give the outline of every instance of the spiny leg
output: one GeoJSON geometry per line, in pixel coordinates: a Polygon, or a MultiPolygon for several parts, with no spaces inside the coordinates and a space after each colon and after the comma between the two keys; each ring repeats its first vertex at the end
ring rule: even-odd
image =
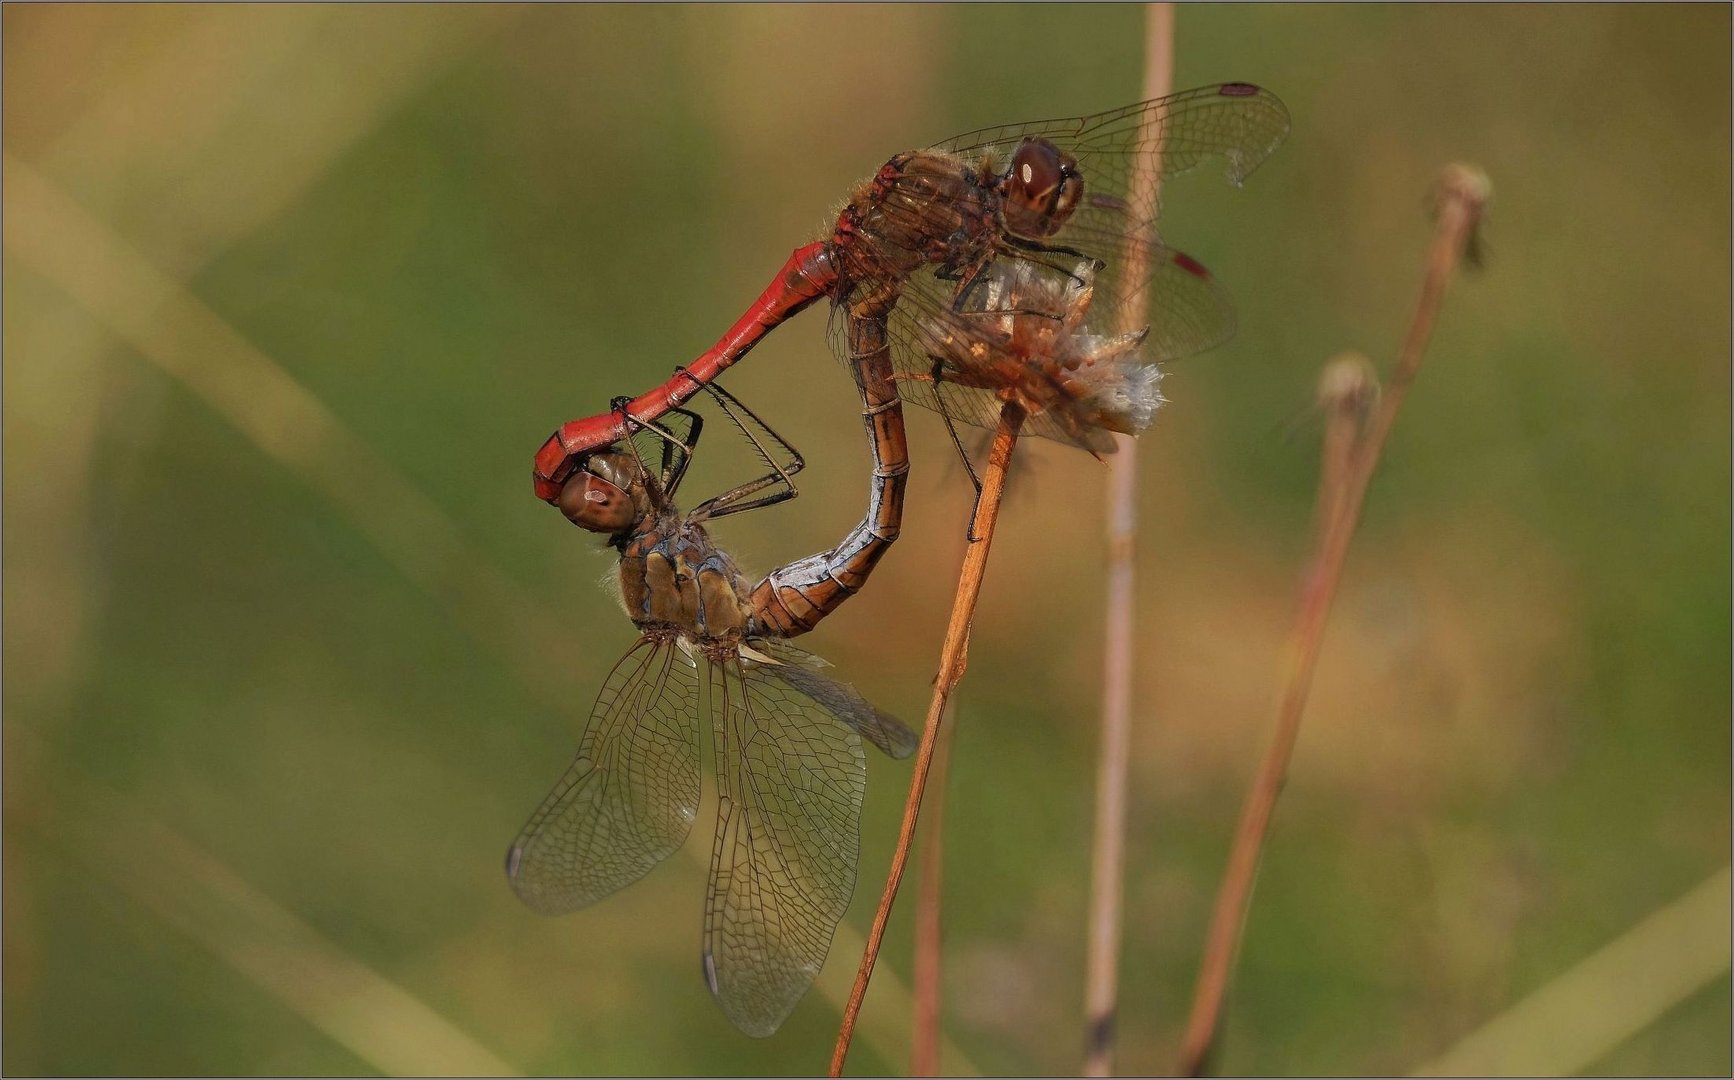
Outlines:
{"type": "MultiPolygon", "coordinates": [[[[982,288],[990,286],[987,273],[998,256],[979,260],[963,270],[947,274],[935,274],[941,280],[954,280],[958,282],[952,296],[951,315],[984,315],[994,317],[1017,316],[1035,316],[1047,318],[1060,318],[1055,312],[1011,306],[970,308],[971,301],[982,288]]],[[[1040,256],[1049,253],[1071,255],[1091,265],[1093,272],[1101,272],[1105,264],[1068,247],[1051,247],[1011,238],[1000,250],[1005,257],[1028,262],[1067,279],[1077,288],[1086,288],[1091,283],[1077,271],[1078,263],[1063,265],[1040,256]]]]}
{"type": "Polygon", "coordinates": [[[1069,246],[1044,244],[1040,242],[1009,235],[1002,239],[1009,247],[1023,252],[1036,253],[1050,253],[1070,256],[1078,260],[1093,261],[1091,256],[1069,246]]]}
{"type": "Polygon", "coordinates": [[[670,413],[688,420],[688,427],[684,441],[663,438],[662,470],[663,484],[667,494],[672,497],[679,486],[692,460],[703,430],[703,418],[696,412],[677,406],[670,413]]]}
{"type": "Polygon", "coordinates": [[[641,472],[655,489],[653,493],[659,501],[671,499],[687,471],[703,428],[703,418],[696,413],[683,408],[673,408],[670,412],[687,420],[688,428],[684,435],[678,434],[660,421],[642,419],[630,413],[625,406],[632,400],[623,396],[611,399],[611,408],[621,416],[629,435],[625,441],[641,472]],[[662,468],[653,475],[646,466],[634,437],[637,431],[647,432],[657,437],[662,443],[662,468]]]}
{"type": "Polygon", "coordinates": [[[901,373],[894,376],[896,380],[931,382],[934,388],[934,403],[974,490],[974,495],[965,536],[971,544],[979,542],[973,527],[982,494],[983,486],[960,436],[945,396],[941,391],[946,381],[943,376],[943,362],[935,357],[930,373],[925,375],[901,373]]]}
{"type": "Polygon", "coordinates": [[[966,530],[966,538],[970,544],[980,542],[981,538],[976,535],[973,527],[980,505],[983,489],[982,482],[973,465],[949,412],[941,408],[940,413],[947,431],[974,489],[974,496],[966,530]]]}
{"type": "Polygon", "coordinates": [[[804,468],[804,460],[798,450],[740,401],[716,383],[703,383],[684,368],[675,369],[704,388],[772,471],[766,475],[729,489],[700,504],[688,517],[698,521],[773,505],[797,497],[799,492],[791,478],[804,468]],[[763,495],[757,493],[779,484],[782,488],[763,495]],[[773,443],[774,451],[764,444],[773,443]]]}

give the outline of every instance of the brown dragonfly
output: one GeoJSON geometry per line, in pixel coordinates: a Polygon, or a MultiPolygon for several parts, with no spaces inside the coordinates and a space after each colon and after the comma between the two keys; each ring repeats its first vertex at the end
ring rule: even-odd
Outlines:
{"type": "MultiPolygon", "coordinates": [[[[1206,350],[1230,338],[1236,325],[1232,299],[1203,264],[1158,238],[1159,188],[1133,185],[1136,171],[1164,180],[1216,159],[1237,185],[1280,145],[1289,130],[1289,114],[1274,93],[1248,83],[1230,81],[1089,116],[990,127],[894,156],[852,193],[827,238],[797,249],[759,298],[716,344],[673,378],[633,400],[629,412],[642,419],[660,418],[745,355],[768,331],[825,296],[834,302],[833,347],[864,387],[890,382],[906,399],[941,412],[956,443],[955,422],[993,428],[1003,401],[1018,400],[1029,414],[1024,430],[1105,454],[1114,444],[1100,429],[1137,429],[1155,403],[1153,365],[1206,350]],[[1023,342],[1037,332],[1034,319],[1070,324],[1071,349],[1033,351],[1023,342]],[[1149,324],[1134,361],[1126,343],[1084,325],[1115,326],[1122,310],[1137,306],[1131,325],[1149,324]],[[957,343],[977,336],[988,343],[978,364],[957,343]],[[1103,401],[1123,396],[1123,407],[1102,410],[1103,401]]],[[[551,502],[579,456],[626,434],[618,415],[605,414],[567,422],[551,436],[536,457],[536,491],[551,502]]]]}
{"type": "MultiPolygon", "coordinates": [[[[819,673],[820,660],[786,643],[823,614],[785,629],[785,607],[767,605],[767,585],[752,589],[732,558],[710,539],[706,521],[792,497],[800,456],[720,387],[708,388],[773,470],[680,514],[673,501],[703,426],[698,414],[676,408],[669,423],[637,418],[617,399],[626,439],[582,457],[556,501],[573,523],[605,535],[617,553],[620,597],[640,636],[607,678],[580,740],[577,757],[509,848],[505,871],[520,899],[537,912],[559,914],[587,906],[636,881],[683,844],[700,807],[700,727],[709,722],[719,800],[703,919],[702,968],[706,984],[728,1018],[749,1036],[768,1036],[778,1028],[815,979],[854,890],[866,772],[862,739],[895,759],[913,753],[916,734],[848,686],[819,673]],[[640,441],[661,445],[659,468],[648,468],[640,441]]],[[[806,608],[830,610],[832,598],[819,595],[806,608]]]]}

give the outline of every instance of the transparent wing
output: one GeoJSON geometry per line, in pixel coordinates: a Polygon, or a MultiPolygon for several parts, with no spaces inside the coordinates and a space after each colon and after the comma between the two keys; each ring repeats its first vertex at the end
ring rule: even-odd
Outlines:
{"type": "Polygon", "coordinates": [[[638,880],[683,844],[699,806],[701,785],[697,710],[699,682],[693,663],[669,637],[645,636],[622,658],[606,681],[582,736],[576,758],[510,847],[505,868],[513,889],[528,907],[546,914],[563,913],[591,904],[638,880]]]}
{"type": "MultiPolygon", "coordinates": [[[[976,288],[964,295],[929,266],[913,272],[886,320],[885,334],[901,397],[965,424],[993,430],[1006,396],[1021,399],[1029,410],[1023,433],[1077,446],[1099,456],[1115,452],[1110,431],[1141,430],[1158,400],[1152,366],[1221,342],[1233,333],[1233,308],[1225,292],[1196,260],[1173,252],[1170,259],[1157,273],[1150,320],[1122,333],[1122,306],[1101,294],[1101,273],[1072,257],[1069,270],[1002,256],[983,278],[1027,282],[1009,289],[976,288]],[[1122,392],[1147,402],[1141,421],[1128,430],[1123,410],[1110,407],[1122,392]]],[[[833,313],[833,348],[847,349],[847,309],[841,306],[833,313]]]]}
{"type": "MultiPolygon", "coordinates": [[[[975,163],[987,163],[1003,170],[1024,140],[1044,137],[1076,160],[1085,191],[1075,212],[1047,243],[1072,248],[1109,263],[1100,281],[1104,302],[1115,306],[1137,301],[1152,284],[1159,310],[1164,286],[1186,286],[1184,279],[1150,280],[1179,267],[1175,251],[1161,242],[1156,229],[1165,182],[1212,160],[1221,160],[1228,181],[1237,186],[1280,146],[1290,130],[1290,117],[1281,100],[1267,90],[1245,83],[1223,83],[1193,89],[1090,116],[989,127],[950,139],[938,147],[975,163]],[[1158,183],[1134,185],[1133,173],[1141,168],[1158,183]]],[[[1233,329],[1232,307],[1224,313],[1226,334],[1218,326],[1188,342],[1178,355],[1189,355],[1224,341],[1233,329]]]]}
{"type": "Polygon", "coordinates": [[[781,665],[760,665],[731,654],[708,664],[707,696],[714,734],[719,793],[719,810],[706,903],[702,961],[706,981],[725,1014],[742,1031],[757,1038],[773,1034],[817,976],[853,892],[859,848],[859,816],[865,788],[865,759],[859,736],[824,704],[787,680],[781,665]]]}
{"type": "MultiPolygon", "coordinates": [[[[887,317],[885,336],[901,400],[950,416],[954,422],[991,430],[996,429],[1001,401],[991,390],[931,378],[936,365],[937,339],[950,335],[968,335],[970,315],[953,312],[949,306],[952,284],[936,280],[931,268],[923,267],[910,276],[900,300],[887,317]]],[[[1104,434],[1099,442],[1077,438],[1051,416],[1037,414],[1025,420],[1023,435],[1045,437],[1098,452],[1112,452],[1114,444],[1104,434]]],[[[827,334],[834,354],[853,371],[854,359],[849,330],[850,318],[847,302],[833,305],[827,334]]]]}
{"type": "MultiPolygon", "coordinates": [[[[1141,353],[1147,362],[1162,363],[1207,350],[1231,339],[1237,322],[1231,296],[1201,263],[1157,238],[1161,184],[1133,186],[1133,170],[1143,167],[1163,181],[1214,159],[1222,160],[1229,181],[1238,184],[1281,144],[1289,129],[1288,112],[1274,94],[1246,83],[1228,83],[1194,89],[1091,116],[984,128],[946,141],[935,148],[958,156],[972,169],[1003,170],[1026,138],[1046,138],[1076,160],[1085,191],[1076,211],[1047,243],[1106,263],[1095,278],[1095,297],[1087,324],[1091,332],[1108,335],[1123,325],[1150,327],[1141,353]]],[[[887,324],[894,368],[909,378],[898,387],[906,401],[949,414],[956,421],[992,429],[996,424],[1001,401],[992,388],[926,381],[934,366],[933,337],[968,333],[968,315],[981,309],[979,296],[960,295],[960,281],[938,275],[930,263],[909,276],[887,324]]],[[[1062,413],[1031,416],[1024,431],[1103,453],[1114,445],[1106,433],[1079,426],[1062,413]]],[[[908,177],[909,190],[892,190],[884,202],[905,226],[925,219],[924,201],[948,197],[923,174],[908,177]]],[[[1052,251],[1001,255],[1044,268],[1057,281],[1077,263],[1077,256],[1052,251]]],[[[833,348],[846,359],[846,335],[834,331],[833,348]]]]}
{"type": "MultiPolygon", "coordinates": [[[[1246,83],[1225,83],[1196,88],[1090,116],[988,127],[941,142],[937,148],[971,159],[990,158],[1003,169],[1024,140],[1044,137],[1076,160],[1085,184],[1085,197],[1068,227],[1078,235],[1126,236],[1125,220],[1146,225],[1155,223],[1160,209],[1156,190],[1133,196],[1130,175],[1141,161],[1162,180],[1184,173],[1211,159],[1222,159],[1227,179],[1237,186],[1283,143],[1291,125],[1287,109],[1272,92],[1246,83]]],[[[1067,243],[1067,229],[1060,230],[1058,243],[1067,243]]]]}
{"type": "Polygon", "coordinates": [[[755,638],[750,642],[753,648],[779,661],[782,665],[773,674],[838,718],[886,755],[895,759],[907,758],[914,752],[919,740],[917,734],[895,717],[873,706],[851,685],[839,682],[819,673],[817,669],[829,664],[823,659],[781,640],[755,638]]]}
{"type": "Polygon", "coordinates": [[[1291,128],[1286,106],[1270,91],[1245,83],[1226,83],[1201,87],[1090,116],[986,128],[950,139],[939,147],[969,159],[991,159],[1004,168],[1025,139],[1045,138],[1076,159],[1085,187],[1078,209],[1048,244],[1071,247],[1109,263],[1098,283],[1104,310],[1139,300],[1148,288],[1154,307],[1151,317],[1153,333],[1168,343],[1156,360],[1174,359],[1213,347],[1232,335],[1235,321],[1229,297],[1197,262],[1161,242],[1156,231],[1164,182],[1212,160],[1222,161],[1226,178],[1237,186],[1280,146],[1291,128]],[[1159,181],[1153,185],[1133,185],[1133,172],[1142,168],[1159,181]]]}

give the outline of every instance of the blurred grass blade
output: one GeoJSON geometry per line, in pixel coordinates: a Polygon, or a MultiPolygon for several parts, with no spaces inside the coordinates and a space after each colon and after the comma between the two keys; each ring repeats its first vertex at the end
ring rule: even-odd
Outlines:
{"type": "Polygon", "coordinates": [[[1413,1075],[1572,1075],[1586,1069],[1714,979],[1730,971],[1731,869],[1725,867],[1681,898],[1653,912],[1634,927],[1416,1071],[1413,1075]]]}
{"type": "MultiPolygon", "coordinates": [[[[176,18],[178,30],[160,49],[139,48],[134,62],[104,73],[100,92],[33,157],[39,171],[78,192],[86,206],[136,207],[148,190],[149,215],[132,214],[134,239],[169,277],[185,281],[222,253],[280,215],[408,98],[509,21],[497,11],[453,10],[445,19],[406,22],[403,16],[340,8],[250,8],[211,6],[162,11],[116,10],[105,23],[117,36],[127,27],[140,41],[153,18],[176,18]]],[[[8,506],[33,525],[7,538],[21,544],[7,566],[22,626],[31,628],[10,642],[28,653],[19,682],[36,713],[53,711],[65,690],[96,600],[85,530],[111,335],[70,308],[59,318],[25,309],[8,320],[8,349],[38,362],[14,365],[7,371],[8,415],[8,506]]],[[[73,31],[63,29],[20,54],[7,83],[27,98],[45,83],[63,81],[73,31]]],[[[133,409],[125,422],[147,424],[151,410],[133,409]]]]}
{"type": "Polygon", "coordinates": [[[168,275],[186,280],[234,244],[275,219],[330,173],[331,166],[466,55],[471,55],[523,14],[520,7],[501,5],[452,5],[430,19],[393,6],[337,5],[234,6],[196,9],[183,33],[159,53],[149,53],[86,108],[80,118],[32,161],[105,219],[120,226],[168,275]],[[148,198],[149,213],[136,210],[148,198]]]}
{"type": "Polygon", "coordinates": [[[234,873],[227,865],[166,827],[153,822],[140,806],[99,784],[64,771],[55,778],[63,806],[80,806],[79,816],[58,815],[51,827],[69,838],[68,850],[98,877],[126,893],[373,1068],[389,1075],[520,1075],[515,1070],[424,1002],[356,959],[234,873]]]}
{"type": "MultiPolygon", "coordinates": [[[[463,537],[452,520],[309,391],[189,291],[92,217],[28,164],[8,153],[4,158],[5,248],[21,264],[62,288],[146,358],[205,401],[265,453],[333,502],[404,575],[451,604],[519,667],[528,685],[551,689],[548,673],[565,667],[557,662],[558,620],[463,537]]],[[[556,691],[548,701],[566,704],[556,691]]]]}

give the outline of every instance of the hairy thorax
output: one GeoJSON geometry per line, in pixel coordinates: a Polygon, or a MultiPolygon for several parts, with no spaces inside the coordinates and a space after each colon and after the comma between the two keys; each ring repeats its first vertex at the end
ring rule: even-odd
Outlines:
{"type": "Polygon", "coordinates": [[[976,171],[962,159],[940,151],[922,150],[898,154],[856,190],[839,219],[832,242],[845,253],[844,272],[854,281],[906,276],[927,263],[954,268],[969,260],[992,234],[995,218],[994,195],[978,183],[976,171]]]}
{"type": "Polygon", "coordinates": [[[703,527],[674,519],[658,522],[656,526],[631,538],[622,550],[619,571],[622,601],[632,622],[642,630],[671,629],[698,639],[724,639],[734,642],[754,631],[749,585],[731,558],[714,546],[703,527]]]}

